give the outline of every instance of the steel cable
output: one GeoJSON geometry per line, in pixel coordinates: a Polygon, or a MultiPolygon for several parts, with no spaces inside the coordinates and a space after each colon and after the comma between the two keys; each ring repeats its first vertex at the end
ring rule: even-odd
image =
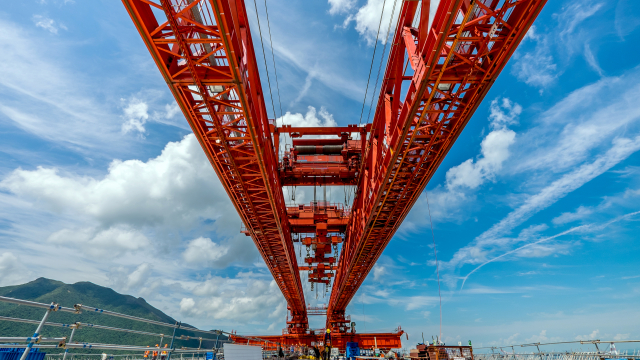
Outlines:
{"type": "Polygon", "coordinates": [[[362,106],[361,113],[358,126],[360,126],[364,109],[366,102],[370,80],[370,78],[377,48],[379,34],[382,21],[384,12],[384,9],[386,4],[386,0],[384,0],[383,3],[379,24],[376,37],[372,59],[368,76],[368,79],[365,91],[365,95],[362,106]]]}
{"type": "Polygon", "coordinates": [[[440,285],[439,268],[438,260],[437,255],[436,245],[432,219],[431,215],[429,202],[428,197],[428,193],[425,189],[426,200],[427,198],[428,211],[430,222],[433,242],[435,262],[436,262],[436,267],[438,286],[438,291],[440,307],[440,326],[439,339],[442,339],[442,302],[440,285]]]}
{"type": "MultiPolygon", "coordinates": [[[[397,0],[394,0],[394,4],[392,9],[392,13],[389,22],[385,41],[380,62],[375,85],[372,93],[375,94],[379,79],[382,65],[385,58],[386,47],[387,47],[391,26],[393,22],[393,16],[394,16],[397,3],[397,0]]],[[[374,98],[373,94],[370,102],[370,106],[367,118],[367,122],[368,124],[371,113],[374,98]]],[[[391,48],[390,54],[392,50],[391,48]]]]}
{"type": "Polygon", "coordinates": [[[266,60],[266,54],[264,48],[263,40],[261,30],[256,0],[254,0],[254,4],[258,26],[259,31],[260,39],[263,55],[267,77],[269,90],[272,106],[273,113],[274,115],[274,120],[276,117],[275,107],[274,105],[271,87],[269,74],[268,67],[266,60]]]}

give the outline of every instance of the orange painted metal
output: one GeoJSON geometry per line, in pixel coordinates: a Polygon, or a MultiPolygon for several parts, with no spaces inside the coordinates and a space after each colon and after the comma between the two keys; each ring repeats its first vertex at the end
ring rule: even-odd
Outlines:
{"type": "Polygon", "coordinates": [[[330,284],[337,268],[335,264],[338,257],[338,244],[343,242],[345,232],[350,218],[349,211],[340,204],[333,204],[323,201],[315,201],[308,205],[300,205],[293,207],[288,207],[287,210],[291,232],[299,236],[293,241],[298,241],[305,246],[307,254],[304,261],[307,266],[299,266],[299,270],[308,272],[308,282],[330,284]],[[334,256],[330,255],[335,252],[334,256]]]}
{"type": "Polygon", "coordinates": [[[289,134],[292,140],[292,145],[280,161],[279,172],[282,186],[317,186],[356,185],[359,173],[362,153],[366,139],[368,128],[351,125],[344,127],[293,127],[289,124],[274,130],[274,141],[278,146],[280,134],[289,134]],[[360,139],[356,140],[351,135],[355,133],[360,139]]]}
{"type": "Polygon", "coordinates": [[[373,338],[383,349],[387,340],[390,348],[400,347],[401,332],[382,334],[356,334],[352,332],[345,309],[507,62],[547,0],[440,0],[433,22],[429,24],[429,1],[403,1],[373,122],[363,127],[307,128],[277,127],[268,119],[245,8],[243,0],[122,0],[158,67],[243,221],[243,232],[253,239],[289,306],[287,325],[282,336],[271,337],[284,344],[309,344],[321,335],[309,330],[304,296],[299,271],[309,271],[309,281],[333,285],[327,312],[327,326],[333,329],[332,337],[337,344],[352,338],[366,348],[373,338]],[[286,207],[281,186],[356,185],[355,199],[350,209],[319,202],[306,206],[286,207]],[[315,251],[304,259],[306,265],[298,267],[292,236],[315,251]],[[292,146],[282,159],[277,158],[281,133],[290,134],[292,146]],[[344,241],[340,257],[331,256],[331,248],[344,241]]]}
{"type": "MultiPolygon", "coordinates": [[[[399,328],[393,332],[385,333],[369,333],[363,334],[347,332],[339,333],[332,333],[331,338],[331,346],[339,348],[341,351],[345,351],[347,342],[358,342],[360,349],[374,349],[377,345],[377,348],[386,351],[394,349],[402,348],[401,337],[404,333],[403,329],[399,328]]],[[[324,338],[324,332],[322,328],[312,334],[300,335],[289,334],[277,335],[260,335],[259,338],[267,341],[261,341],[249,336],[230,335],[231,340],[237,343],[242,344],[262,346],[265,350],[277,350],[277,344],[281,344],[284,350],[291,346],[312,346],[312,343],[316,345],[320,344],[324,338]]]]}
{"type": "Polygon", "coordinates": [[[327,326],[339,328],[345,325],[345,309],[434,173],[541,10],[547,0],[441,0],[432,24],[428,25],[429,2],[423,0],[421,11],[417,12],[418,2],[404,1],[369,137],[367,142],[351,218],[329,304],[327,326]]]}
{"type": "Polygon", "coordinates": [[[225,0],[164,0],[157,2],[146,0],[122,0],[163,76],[244,223],[247,232],[252,238],[290,307],[293,318],[287,330],[292,333],[304,333],[308,326],[304,297],[285,207],[284,199],[277,173],[277,158],[271,138],[270,122],[267,116],[247,15],[243,1],[225,0]]]}

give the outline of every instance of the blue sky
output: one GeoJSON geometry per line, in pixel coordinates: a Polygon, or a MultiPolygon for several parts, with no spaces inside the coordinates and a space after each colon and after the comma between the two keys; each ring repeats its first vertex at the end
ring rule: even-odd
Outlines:
{"type": "MultiPolygon", "coordinates": [[[[478,346],[595,338],[620,340],[640,337],[640,280],[638,223],[640,216],[640,5],[632,0],[571,2],[550,0],[448,155],[348,309],[359,331],[389,331],[401,325],[410,335],[404,346],[412,346],[423,332],[429,338],[439,332],[439,301],[428,209],[432,216],[440,264],[444,341],[452,342],[472,340],[478,346]]],[[[192,134],[120,1],[61,1],[9,2],[0,12],[0,42],[3,52],[0,80],[0,285],[18,284],[42,276],[68,282],[89,281],[144,298],[174,317],[204,328],[236,329],[240,333],[279,333],[284,324],[286,306],[250,239],[239,233],[240,221],[192,134]]],[[[294,125],[342,125],[358,123],[382,4],[381,0],[267,1],[281,98],[273,92],[277,118],[294,125]]],[[[246,4],[253,22],[254,44],[259,45],[253,2],[246,4]]],[[[308,303],[325,303],[326,299],[307,290],[308,303]]],[[[379,43],[372,81],[373,86],[382,48],[379,43]]],[[[263,83],[266,91],[265,63],[258,58],[263,83]]],[[[387,2],[383,24],[387,24],[393,3],[387,2]]],[[[257,3],[264,35],[264,4],[257,3]]],[[[333,189],[332,199],[341,200],[344,189],[333,189]]],[[[309,201],[309,194],[298,190],[297,201],[309,201]]],[[[274,63],[267,61],[273,85],[274,63]]],[[[312,326],[320,327],[323,319],[313,319],[312,326]]],[[[267,55],[272,47],[266,38],[267,55]]]]}

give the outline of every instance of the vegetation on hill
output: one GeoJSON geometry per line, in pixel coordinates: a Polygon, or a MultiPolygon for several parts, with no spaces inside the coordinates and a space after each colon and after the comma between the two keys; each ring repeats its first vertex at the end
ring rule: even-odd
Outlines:
{"type": "MultiPolygon", "coordinates": [[[[0,296],[4,296],[50,304],[52,301],[64,307],[73,307],[76,303],[171,324],[175,324],[176,320],[147,303],[144,299],[118,293],[111,289],[88,282],[81,282],[70,284],[44,278],[39,278],[28,283],[14,286],[0,287],[0,296]]],[[[77,314],[61,312],[52,312],[47,322],[70,324],[78,322],[164,334],[163,344],[170,343],[174,328],[150,324],[107,315],[88,312],[77,314]]],[[[160,337],[143,335],[85,327],[81,327],[74,335],[74,341],[83,342],[145,346],[154,346],[161,343],[160,337]]],[[[0,315],[10,317],[37,320],[41,320],[45,309],[0,302],[0,315]]],[[[199,348],[200,340],[178,340],[180,335],[213,339],[213,341],[202,340],[202,348],[214,348],[216,335],[199,333],[180,329],[176,331],[175,347],[199,348]]],[[[31,336],[38,325],[0,320],[0,336],[31,336]]],[[[70,335],[71,329],[51,326],[45,326],[41,334],[47,337],[61,337],[70,335]]],[[[220,335],[220,340],[228,339],[224,335],[220,335]]],[[[75,349],[70,351],[81,352],[75,349]]]]}

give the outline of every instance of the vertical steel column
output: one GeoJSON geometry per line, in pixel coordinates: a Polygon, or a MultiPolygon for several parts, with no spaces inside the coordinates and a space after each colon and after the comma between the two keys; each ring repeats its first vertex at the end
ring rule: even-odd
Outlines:
{"type": "Polygon", "coordinates": [[[40,334],[40,332],[49,315],[51,311],[57,311],[59,307],[59,305],[53,302],[52,302],[46,312],[38,326],[35,332],[24,351],[20,359],[21,360],[25,360],[33,346],[35,340],[36,341],[38,340],[37,339],[40,334]]]}
{"type": "Polygon", "coordinates": [[[171,352],[169,352],[167,360],[169,360],[171,359],[171,355],[174,349],[174,343],[176,332],[177,329],[180,328],[181,324],[181,322],[176,322],[177,326],[178,327],[174,327],[173,333],[170,345],[171,352]]]}
{"type": "MultiPolygon", "coordinates": [[[[71,342],[73,339],[75,332],[78,327],[77,323],[73,325],[72,326],[72,331],[70,336],[68,342],[71,342]]],[[[62,360],[66,360],[67,355],[69,351],[68,347],[67,349],[66,347],[62,360]]]]}

